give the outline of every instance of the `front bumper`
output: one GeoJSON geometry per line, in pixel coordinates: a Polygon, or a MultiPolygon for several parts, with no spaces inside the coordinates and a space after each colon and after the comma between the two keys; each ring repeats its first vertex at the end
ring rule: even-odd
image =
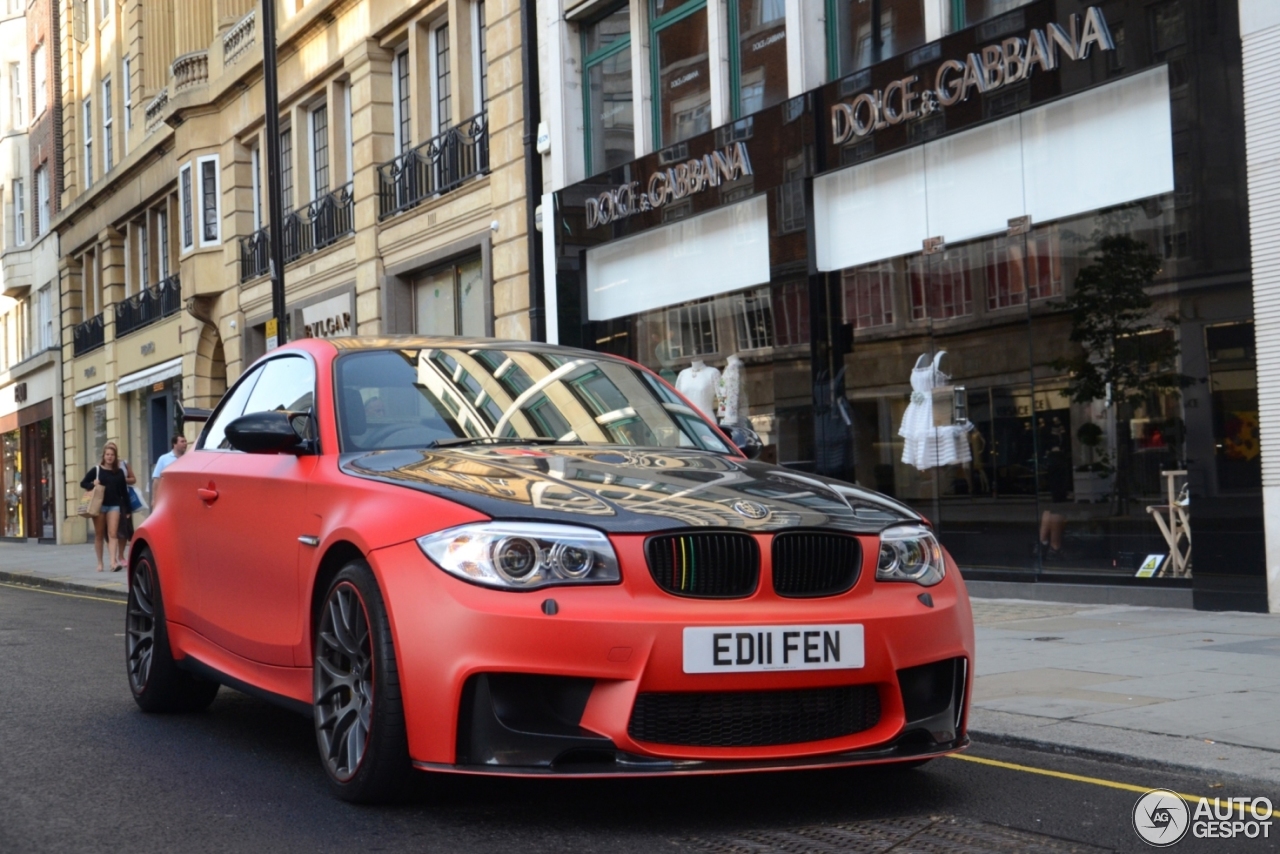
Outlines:
{"type": "Polygon", "coordinates": [[[613,541],[624,570],[624,584],[515,593],[472,586],[440,571],[411,542],[375,551],[368,556],[382,589],[392,624],[411,756],[418,768],[466,773],[589,776],[722,773],[910,761],[962,750],[972,674],[973,632],[968,600],[954,564],[941,584],[929,589],[932,605],[921,600],[923,589],[913,584],[879,583],[867,572],[847,594],[817,599],[784,599],[773,594],[765,572],[756,595],[738,600],[685,599],[662,592],[646,572],[641,538],[618,537],[613,541]],[[866,686],[878,696],[878,716],[862,731],[818,741],[754,746],[708,746],[647,743],[636,740],[627,730],[640,693],[797,692],[849,685],[866,686]],[[684,674],[682,629],[693,626],[813,625],[854,622],[864,626],[865,666],[849,670],[684,674]],[[557,601],[556,609],[543,609],[548,598],[557,601]]]}

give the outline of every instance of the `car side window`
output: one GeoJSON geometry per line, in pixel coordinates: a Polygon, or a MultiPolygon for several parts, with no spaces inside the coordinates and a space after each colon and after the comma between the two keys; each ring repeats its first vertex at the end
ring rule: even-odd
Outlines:
{"type": "Polygon", "coordinates": [[[312,411],[315,382],[315,373],[311,362],[304,357],[291,357],[275,358],[264,365],[261,379],[257,382],[244,409],[244,414],[272,411],[308,412],[312,411]]]}
{"type": "Polygon", "coordinates": [[[255,386],[264,372],[260,366],[246,376],[233,389],[206,430],[200,449],[215,449],[224,450],[229,447],[225,438],[225,431],[228,424],[242,415],[255,386]]]}

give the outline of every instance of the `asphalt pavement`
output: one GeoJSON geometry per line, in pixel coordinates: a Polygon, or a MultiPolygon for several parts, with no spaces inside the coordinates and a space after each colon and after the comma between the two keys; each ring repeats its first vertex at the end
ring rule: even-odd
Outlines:
{"type": "MultiPolygon", "coordinates": [[[[779,851],[1070,852],[1150,850],[1131,827],[1133,807],[1142,790],[1158,787],[1207,797],[1266,796],[1280,804],[1280,786],[1220,773],[1172,770],[1129,760],[1108,762],[978,741],[965,757],[938,759],[920,768],[795,772],[712,778],[582,781],[422,778],[399,805],[375,808],[349,806],[330,797],[319,765],[309,720],[224,688],[208,713],[178,716],[143,715],[132,702],[124,674],[123,605],[107,596],[24,587],[0,582],[0,659],[6,675],[0,697],[0,852],[408,851],[527,852],[779,851]]],[[[1268,840],[1182,839],[1175,851],[1275,851],[1280,845],[1273,832],[1268,840]]]]}

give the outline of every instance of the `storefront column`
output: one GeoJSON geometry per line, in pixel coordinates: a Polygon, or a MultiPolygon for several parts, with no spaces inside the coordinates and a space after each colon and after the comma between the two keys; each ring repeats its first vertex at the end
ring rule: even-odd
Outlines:
{"type": "Polygon", "coordinates": [[[1280,290],[1280,209],[1275,208],[1276,187],[1280,185],[1280,139],[1269,124],[1280,109],[1280,90],[1273,84],[1280,67],[1280,6],[1270,0],[1240,0],[1246,143],[1258,384],[1259,427],[1262,438],[1262,472],[1268,604],[1271,613],[1280,613],[1280,453],[1268,451],[1266,442],[1280,433],[1280,300],[1275,299],[1280,290]]]}

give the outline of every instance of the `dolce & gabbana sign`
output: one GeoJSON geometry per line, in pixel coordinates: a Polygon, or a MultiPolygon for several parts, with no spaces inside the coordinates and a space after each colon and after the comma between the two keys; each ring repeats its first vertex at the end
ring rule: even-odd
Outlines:
{"type": "Polygon", "coordinates": [[[739,141],[699,158],[694,158],[666,169],[654,172],[644,187],[637,181],[607,190],[585,201],[586,225],[588,229],[618,221],[639,213],[657,209],[669,203],[753,173],[745,142],[739,141]]]}
{"type": "Polygon", "coordinates": [[[1101,51],[1115,50],[1115,46],[1101,9],[1095,6],[1087,9],[1082,19],[1077,13],[1070,16],[1066,27],[1051,22],[1046,29],[1033,29],[1024,37],[1011,37],[968,54],[965,60],[949,59],[939,64],[932,77],[932,89],[922,89],[920,75],[914,74],[891,82],[883,88],[860,94],[850,101],[834,104],[831,113],[833,143],[837,145],[965,101],[973,91],[988,93],[1029,78],[1037,68],[1046,72],[1055,70],[1063,61],[1085,60],[1095,46],[1101,51]]]}

